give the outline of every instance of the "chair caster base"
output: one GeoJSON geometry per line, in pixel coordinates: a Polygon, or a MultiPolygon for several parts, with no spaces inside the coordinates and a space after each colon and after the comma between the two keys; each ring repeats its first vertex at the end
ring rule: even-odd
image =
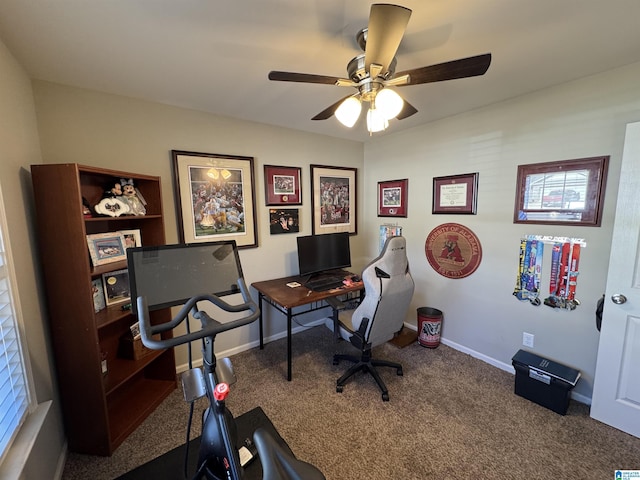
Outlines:
{"type": "Polygon", "coordinates": [[[397,376],[403,376],[403,370],[400,368],[398,368],[396,374],[397,372],[397,376]]]}
{"type": "Polygon", "coordinates": [[[336,392],[338,393],[342,393],[344,388],[342,385],[337,385],[336,388],[336,392]]]}
{"type": "Polygon", "coordinates": [[[389,395],[386,391],[385,393],[382,393],[382,399],[383,401],[388,402],[389,400],[389,395]]]}

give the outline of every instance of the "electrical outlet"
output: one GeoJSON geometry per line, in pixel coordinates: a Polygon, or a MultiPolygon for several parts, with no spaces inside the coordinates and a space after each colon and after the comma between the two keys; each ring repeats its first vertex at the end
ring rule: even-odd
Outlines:
{"type": "Polygon", "coordinates": [[[523,337],[522,341],[523,345],[532,348],[534,348],[534,335],[526,332],[523,332],[523,337]]]}

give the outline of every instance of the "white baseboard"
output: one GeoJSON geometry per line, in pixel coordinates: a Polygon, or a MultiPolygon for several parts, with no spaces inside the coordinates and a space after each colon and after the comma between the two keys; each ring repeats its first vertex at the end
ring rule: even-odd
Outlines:
{"type": "MultiPolygon", "coordinates": [[[[441,343],[480,360],[493,366],[509,373],[515,376],[515,370],[512,365],[500,361],[452,341],[442,337],[441,343]]],[[[254,341],[217,353],[219,358],[227,357],[259,346],[259,341],[254,341]]],[[[304,326],[297,326],[291,330],[293,335],[299,332],[325,323],[326,318],[322,318],[309,323],[304,326]]],[[[587,405],[591,405],[591,398],[581,394],[576,393],[572,391],[570,397],[579,402],[587,405]]],[[[265,344],[266,343],[286,337],[286,332],[284,331],[264,339],[265,344]]],[[[183,364],[176,367],[176,373],[182,373],[188,369],[188,364],[183,364]]],[[[193,363],[194,368],[202,366],[202,359],[196,359],[193,363]]],[[[405,324],[404,326],[414,331],[417,331],[417,326],[412,324],[405,324]]]]}
{"type": "MultiPolygon", "coordinates": [[[[441,336],[441,343],[454,349],[460,351],[502,370],[515,375],[515,368],[510,364],[505,363],[488,356],[445,338],[441,336]]],[[[571,398],[579,402],[587,405],[591,405],[591,398],[573,391],[571,393],[571,398]]],[[[417,332],[417,325],[405,324],[406,327],[417,332]]]]}

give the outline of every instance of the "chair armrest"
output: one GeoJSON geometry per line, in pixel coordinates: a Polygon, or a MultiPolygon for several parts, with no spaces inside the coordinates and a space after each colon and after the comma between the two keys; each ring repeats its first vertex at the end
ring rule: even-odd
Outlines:
{"type": "Polygon", "coordinates": [[[325,299],[325,301],[334,309],[332,310],[338,311],[345,310],[346,308],[346,304],[344,303],[336,297],[330,297],[325,299]]]}

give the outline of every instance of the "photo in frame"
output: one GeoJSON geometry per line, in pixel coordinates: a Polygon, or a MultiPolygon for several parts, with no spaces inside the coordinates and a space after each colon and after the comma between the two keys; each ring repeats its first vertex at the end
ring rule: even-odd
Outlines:
{"type": "Polygon", "coordinates": [[[439,177],[433,177],[433,199],[432,214],[476,214],[477,201],[478,173],[472,173],[439,177]]]}
{"type": "Polygon", "coordinates": [[[104,290],[105,301],[107,306],[125,302],[130,300],[130,289],[128,269],[119,270],[102,274],[102,282],[104,290]]]}
{"type": "Polygon", "coordinates": [[[265,202],[267,206],[288,205],[302,205],[301,186],[301,168],[297,167],[286,167],[282,166],[264,165],[265,194],[265,202]]]}
{"type": "Polygon", "coordinates": [[[202,153],[173,150],[174,182],[177,210],[180,243],[192,243],[235,239],[239,248],[249,248],[258,246],[255,194],[254,159],[250,157],[202,153]]]}
{"type": "Polygon", "coordinates": [[[408,183],[408,179],[384,181],[378,182],[378,217],[407,217],[407,213],[408,183]]]}
{"type": "Polygon", "coordinates": [[[119,261],[126,261],[126,251],[124,238],[121,232],[111,232],[107,233],[86,235],[88,247],[91,259],[94,266],[99,266],[119,261]]]}
{"type": "Polygon", "coordinates": [[[142,245],[141,237],[141,233],[139,229],[133,229],[129,230],[120,230],[120,232],[123,236],[124,240],[125,249],[135,247],[141,247],[142,245]]]}
{"type": "Polygon", "coordinates": [[[560,224],[582,226],[601,226],[604,196],[610,156],[603,156],[532,164],[518,166],[514,215],[514,223],[542,224],[555,225],[560,224]]]}
{"type": "Polygon", "coordinates": [[[95,314],[106,308],[106,305],[102,280],[101,278],[97,278],[92,280],[92,292],[94,308],[95,314]]]}
{"type": "Polygon", "coordinates": [[[299,233],[299,209],[272,209],[269,209],[270,234],[299,233]]]}
{"type": "Polygon", "coordinates": [[[353,234],[357,233],[357,206],[356,202],[357,194],[356,188],[357,180],[357,168],[316,165],[310,165],[311,171],[312,203],[312,231],[313,235],[343,232],[353,234]]]}

